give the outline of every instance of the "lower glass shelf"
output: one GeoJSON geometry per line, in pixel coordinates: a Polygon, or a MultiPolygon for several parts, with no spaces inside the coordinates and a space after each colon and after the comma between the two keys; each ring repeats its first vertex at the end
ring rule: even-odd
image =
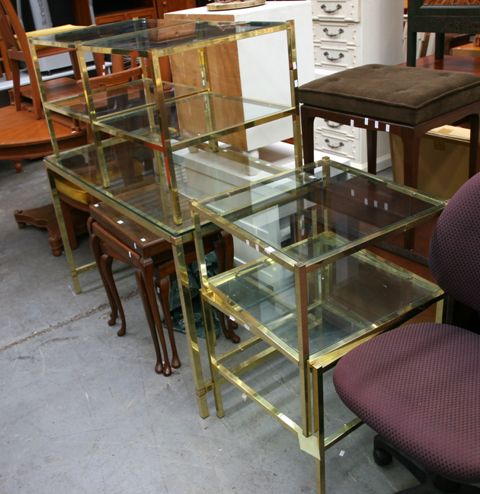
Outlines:
{"type": "MultiPolygon", "coordinates": [[[[444,294],[438,286],[367,251],[362,251],[330,264],[308,275],[308,336],[309,348],[307,353],[312,359],[337,349],[376,328],[390,324],[412,311],[439,299],[444,294]]],[[[266,258],[255,261],[208,279],[207,289],[202,293],[206,300],[243,324],[297,363],[301,357],[298,344],[299,337],[296,290],[294,273],[266,258]]]]}

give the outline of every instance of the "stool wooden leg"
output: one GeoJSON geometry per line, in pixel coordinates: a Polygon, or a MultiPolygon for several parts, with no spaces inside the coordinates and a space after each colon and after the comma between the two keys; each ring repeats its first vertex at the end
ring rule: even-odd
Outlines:
{"type": "Polygon", "coordinates": [[[155,372],[158,374],[162,374],[163,372],[162,357],[161,350],[159,345],[157,333],[155,327],[155,323],[150,306],[146,292],[144,280],[142,274],[141,270],[136,270],[135,274],[138,288],[140,293],[145,313],[149,327],[151,335],[155,350],[156,356],[155,372]]]}
{"type": "Polygon", "coordinates": [[[304,164],[308,164],[314,162],[314,116],[312,116],[310,111],[304,105],[301,110],[302,143],[304,160],[304,164]]]}
{"type": "Polygon", "coordinates": [[[160,292],[158,294],[164,316],[170,343],[172,351],[172,361],[171,363],[173,368],[179,368],[181,365],[176,345],[173,325],[173,321],[171,316],[169,304],[170,282],[170,278],[168,275],[160,278],[159,283],[160,292]]]}
{"type": "Polygon", "coordinates": [[[444,58],[445,42],[445,33],[442,33],[438,32],[436,33],[435,34],[435,59],[438,60],[443,60],[444,58]]]}
{"type": "Polygon", "coordinates": [[[120,314],[121,322],[121,326],[117,333],[118,336],[124,336],[126,333],[126,321],[125,316],[122,305],[116,286],[113,276],[112,270],[112,266],[113,258],[106,254],[102,254],[100,258],[100,265],[106,280],[112,296],[116,306],[120,314]]]}
{"type": "Polygon", "coordinates": [[[377,170],[377,131],[375,130],[367,129],[367,152],[368,172],[372,174],[376,174],[377,170]]]}
{"type": "Polygon", "coordinates": [[[92,233],[90,224],[93,220],[91,217],[88,222],[88,228],[90,235],[89,240],[92,253],[96,262],[97,266],[99,272],[106,292],[110,307],[110,318],[108,321],[108,326],[113,326],[116,322],[118,315],[118,311],[115,300],[112,294],[101,264],[101,258],[102,254],[100,240],[96,235],[92,233]]]}
{"type": "Polygon", "coordinates": [[[478,157],[479,135],[479,115],[475,114],[470,117],[470,146],[469,169],[469,177],[472,177],[478,170],[478,157]]]}
{"type": "Polygon", "coordinates": [[[416,65],[417,40],[417,33],[412,31],[408,30],[407,37],[407,58],[406,62],[407,66],[415,67],[416,65]]]}
{"type": "Polygon", "coordinates": [[[152,313],[155,326],[160,343],[163,355],[163,374],[166,376],[171,375],[172,372],[163,331],[162,323],[157,304],[156,299],[154,281],[154,268],[152,259],[151,258],[143,260],[142,273],[146,293],[149,306],[152,313]]]}

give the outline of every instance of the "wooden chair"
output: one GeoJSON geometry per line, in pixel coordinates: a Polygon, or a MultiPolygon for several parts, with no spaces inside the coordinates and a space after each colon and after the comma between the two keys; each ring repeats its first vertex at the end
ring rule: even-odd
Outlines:
{"type": "MultiPolygon", "coordinates": [[[[17,110],[20,111],[22,106],[22,100],[24,99],[31,104],[33,112],[38,119],[42,118],[43,114],[39,89],[32,58],[31,59],[28,37],[18,16],[10,1],[11,0],[0,0],[0,34],[5,44],[9,63],[12,74],[13,86],[13,99],[17,110]],[[30,80],[30,84],[26,86],[21,87],[20,82],[20,68],[22,63],[25,64],[30,80]]],[[[75,81],[70,78],[64,77],[60,80],[56,79],[51,82],[46,83],[47,95],[50,88],[52,91],[61,87],[63,92],[71,86],[74,91],[78,92],[75,81]]],[[[37,51],[37,56],[41,58],[50,56],[65,52],[65,49],[46,47],[40,47],[37,51]]],[[[74,51],[69,50],[76,80],[80,78],[80,73],[74,51]]]]}

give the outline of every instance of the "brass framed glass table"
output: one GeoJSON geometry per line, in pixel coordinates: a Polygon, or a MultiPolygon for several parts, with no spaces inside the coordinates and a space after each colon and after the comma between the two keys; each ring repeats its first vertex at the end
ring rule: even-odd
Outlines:
{"type": "MultiPolygon", "coordinates": [[[[166,186],[170,193],[164,198],[170,202],[175,223],[182,229],[184,218],[177,180],[174,152],[199,144],[208,145],[212,151],[219,151],[223,143],[239,132],[286,118],[291,118],[294,141],[299,142],[300,127],[298,106],[296,102],[297,71],[293,22],[217,22],[182,20],[159,20],[137,19],[123,22],[50,33],[46,35],[30,38],[31,51],[40,84],[42,100],[51,135],[54,154],[59,157],[59,148],[51,118],[57,113],[77,120],[89,128],[92,141],[97,147],[97,157],[99,176],[104,189],[110,189],[110,177],[103,152],[102,140],[106,135],[127,140],[153,150],[154,170],[160,191],[166,186]],[[280,103],[260,101],[214,93],[211,89],[208,62],[208,49],[219,44],[243,42],[259,36],[282,35],[287,57],[280,57],[285,69],[288,98],[280,103]],[[76,94],[49,99],[43,83],[36,54],[36,46],[48,46],[75,49],[82,78],[76,94]],[[188,67],[188,71],[196,74],[192,86],[165,80],[162,59],[170,61],[186,53],[193,53],[195,62],[188,67]],[[128,69],[101,77],[89,77],[87,58],[95,55],[128,59],[131,65],[128,69]]],[[[61,210],[56,195],[54,177],[50,177],[55,206],[66,254],[71,270],[75,292],[80,292],[78,273],[87,267],[76,267],[63,223],[61,210]]],[[[301,146],[295,146],[295,165],[302,166],[301,146]]]]}
{"type": "MultiPolygon", "coordinates": [[[[164,239],[171,243],[183,315],[200,416],[208,417],[207,388],[200,358],[200,346],[197,338],[189,277],[187,271],[185,245],[193,239],[193,224],[190,211],[190,200],[205,196],[215,191],[226,191],[281,172],[275,165],[228,149],[213,152],[206,146],[177,151],[173,153],[181,209],[182,223],[178,224],[171,206],[171,191],[166,182],[166,169],[160,170],[164,175],[160,181],[155,166],[154,151],[138,143],[134,143],[118,138],[101,140],[100,149],[95,143],[47,157],[44,162],[48,172],[57,177],[61,177],[85,191],[96,199],[112,207],[126,218],[147,228],[158,238],[164,239]],[[108,178],[109,188],[104,187],[104,178],[108,178]]],[[[217,226],[204,224],[205,231],[213,231],[217,226]]]]}
{"type": "Polygon", "coordinates": [[[405,231],[436,215],[445,204],[416,191],[327,160],[294,171],[192,203],[207,334],[207,340],[217,413],[223,417],[221,384],[226,381],[234,385],[298,437],[301,448],[317,460],[318,488],[320,493],[325,493],[324,451],[361,423],[356,419],[325,438],[323,414],[323,373],[351,348],[411,317],[442,298],[442,291],[435,285],[389,262],[368,250],[372,244],[396,232],[405,231]],[[273,355],[280,355],[298,371],[299,424],[266,399],[242,377],[251,367],[256,369],[273,355]],[[258,253],[256,258],[229,271],[213,276],[207,275],[201,240],[202,225],[207,220],[228,232],[258,253]],[[217,356],[211,311],[213,306],[251,332],[251,337],[234,350],[217,356]],[[256,353],[247,351],[258,345],[261,349],[256,353]]]}

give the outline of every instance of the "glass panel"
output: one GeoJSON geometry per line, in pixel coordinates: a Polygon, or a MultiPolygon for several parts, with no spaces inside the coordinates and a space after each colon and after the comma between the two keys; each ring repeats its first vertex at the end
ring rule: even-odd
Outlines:
{"type": "MultiPolygon", "coordinates": [[[[440,295],[442,291],[436,286],[365,251],[361,251],[308,274],[308,310],[310,355],[331,350],[355,338],[379,325],[384,324],[440,295]]],[[[226,304],[234,303],[255,319],[257,326],[266,328],[266,336],[277,342],[288,351],[298,355],[298,338],[294,273],[279,265],[264,259],[244,266],[227,274],[222,274],[208,280],[208,284],[213,287],[226,304]]]]}
{"type": "Polygon", "coordinates": [[[351,250],[358,250],[358,246],[372,241],[411,223],[423,216],[429,216],[443,208],[443,202],[429,198],[409,189],[366,174],[346,166],[330,162],[330,165],[311,165],[306,172],[297,171],[285,176],[255,184],[242,190],[219,196],[200,205],[200,209],[215,222],[215,216],[221,216],[234,225],[232,229],[235,235],[255,243],[257,238],[269,247],[270,253],[280,252],[296,263],[314,263],[351,250]]]}
{"type": "MultiPolygon", "coordinates": [[[[283,106],[255,101],[237,97],[231,97],[208,93],[202,93],[180,99],[170,99],[165,105],[168,122],[169,137],[177,143],[176,148],[184,147],[196,142],[200,142],[210,139],[213,133],[218,135],[230,133],[244,128],[250,124],[279,115],[283,110],[287,116],[291,109],[283,106]]],[[[144,108],[129,113],[102,119],[98,126],[113,135],[128,136],[156,145],[157,149],[162,149],[162,137],[160,132],[158,108],[153,108],[153,115],[144,108]]]]}
{"type": "MultiPolygon", "coordinates": [[[[153,107],[156,105],[155,100],[153,82],[148,79],[136,80],[123,84],[109,84],[108,76],[96,79],[92,79],[92,82],[100,86],[92,91],[92,96],[93,106],[96,112],[96,118],[100,119],[130,110],[146,105],[153,107]]],[[[50,101],[45,103],[45,107],[62,114],[76,118],[89,123],[88,113],[84,93],[82,92],[76,95],[50,101]]],[[[163,85],[164,97],[168,101],[179,95],[198,92],[198,89],[181,85],[165,82],[163,85]]]]}
{"type": "Polygon", "coordinates": [[[153,29],[141,30],[132,29],[121,36],[106,36],[83,43],[84,47],[92,51],[100,49],[119,54],[127,54],[134,51],[140,56],[146,56],[149,51],[158,50],[157,55],[161,56],[162,52],[169,53],[195,47],[210,45],[216,41],[232,41],[250,35],[261,34],[261,30],[266,29],[268,33],[285,29],[286,24],[277,22],[241,22],[235,23],[229,22],[185,21],[171,21],[159,20],[153,29]]]}
{"type": "Polygon", "coordinates": [[[71,29],[66,29],[53,28],[50,33],[46,33],[42,36],[31,37],[32,42],[36,45],[72,48],[76,47],[79,43],[96,40],[100,38],[114,36],[122,35],[154,28],[161,26],[172,26],[186,23],[192,21],[182,21],[178,20],[174,21],[145,19],[136,19],[95,26],[91,26],[82,28],[72,26],[71,29]]]}
{"type": "Polygon", "coordinates": [[[95,191],[110,198],[139,215],[144,219],[161,228],[170,234],[176,236],[191,230],[192,226],[190,207],[190,200],[229,190],[235,187],[244,186],[253,180],[265,178],[279,171],[274,166],[228,149],[220,150],[216,153],[196,148],[190,150],[186,149],[174,154],[174,163],[183,221],[182,225],[176,225],[173,218],[172,194],[167,185],[167,179],[160,160],[156,165],[154,152],[139,144],[111,139],[104,142],[99,151],[93,144],[61,153],[60,158],[51,155],[46,159],[53,169],[59,169],[80,180],[87,191],[95,191]],[[103,187],[100,160],[102,152],[105,160],[105,171],[110,183],[109,187],[103,187]]]}

